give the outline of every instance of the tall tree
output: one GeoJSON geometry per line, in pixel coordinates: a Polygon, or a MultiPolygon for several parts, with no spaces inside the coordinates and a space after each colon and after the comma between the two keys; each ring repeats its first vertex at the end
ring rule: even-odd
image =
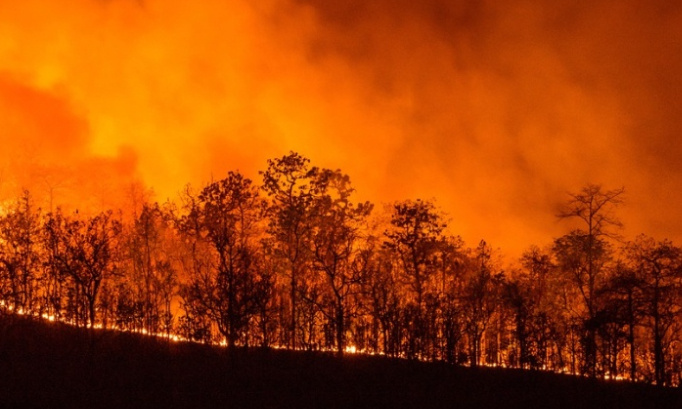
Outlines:
{"type": "Polygon", "coordinates": [[[37,297],[40,261],[40,209],[35,209],[29,191],[25,191],[21,197],[7,213],[0,215],[0,286],[4,302],[14,309],[32,310],[37,297]]]}
{"type": "MultiPolygon", "coordinates": [[[[626,253],[634,249],[626,244],[625,252],[629,262],[619,260],[614,267],[613,272],[603,289],[608,299],[603,308],[610,310],[608,315],[615,318],[616,322],[623,330],[629,349],[629,374],[630,380],[635,381],[638,377],[636,330],[642,323],[642,319],[645,315],[644,292],[645,281],[639,268],[636,253],[631,253],[629,258],[626,253]]],[[[614,365],[609,369],[611,373],[618,372],[614,365]]]]}
{"type": "Polygon", "coordinates": [[[267,169],[261,173],[263,180],[263,189],[270,199],[269,216],[269,232],[275,238],[276,254],[287,263],[287,274],[289,281],[289,315],[288,342],[289,347],[296,348],[298,339],[298,303],[301,283],[305,280],[305,276],[309,269],[310,253],[310,222],[309,217],[315,188],[312,182],[318,172],[318,168],[310,166],[310,160],[295,152],[291,152],[283,157],[269,160],[267,169]]]}
{"type": "Polygon", "coordinates": [[[582,297],[585,308],[585,324],[586,328],[585,347],[585,369],[591,376],[596,376],[597,353],[595,319],[596,310],[595,305],[595,293],[597,282],[605,271],[603,267],[609,255],[608,246],[606,239],[618,237],[616,230],[623,226],[614,213],[614,209],[623,203],[624,188],[603,191],[600,185],[587,184],[579,193],[570,194],[570,199],[559,212],[558,217],[562,219],[578,219],[583,226],[556,240],[554,249],[562,269],[570,274],[582,297]]]}
{"type": "Polygon", "coordinates": [[[396,255],[400,265],[400,271],[413,293],[415,302],[420,309],[423,305],[424,297],[428,282],[435,273],[437,268],[439,251],[444,239],[443,231],[447,226],[432,202],[417,199],[394,203],[390,222],[392,227],[385,232],[385,246],[393,251],[396,255]]]}
{"type": "Polygon", "coordinates": [[[182,314],[179,319],[179,328],[183,336],[189,339],[202,342],[210,342],[213,338],[211,320],[208,315],[204,301],[204,287],[210,287],[210,283],[215,271],[212,260],[214,256],[211,244],[206,240],[203,231],[203,220],[201,207],[198,195],[188,184],[180,196],[181,204],[180,209],[170,206],[169,213],[179,239],[176,245],[177,253],[175,257],[184,277],[179,284],[178,293],[181,302],[182,314]]]}
{"type": "Polygon", "coordinates": [[[500,291],[503,277],[502,272],[496,272],[492,260],[492,250],[488,244],[482,240],[475,250],[470,259],[467,281],[462,295],[465,325],[469,339],[470,346],[469,353],[471,366],[475,367],[479,365],[481,356],[481,342],[484,334],[493,316],[498,308],[500,291]]]}
{"type": "Polygon", "coordinates": [[[371,338],[369,342],[371,349],[376,352],[381,351],[391,356],[396,356],[399,352],[399,309],[401,297],[396,278],[393,273],[392,262],[393,264],[392,253],[388,249],[381,245],[381,237],[377,234],[370,234],[365,236],[362,244],[354,259],[354,269],[360,277],[361,292],[359,297],[363,305],[365,312],[369,317],[371,338]]]}
{"type": "Polygon", "coordinates": [[[448,236],[444,239],[440,253],[438,270],[439,276],[437,287],[440,329],[435,334],[441,333],[440,346],[442,359],[452,363],[456,362],[458,345],[464,333],[463,327],[461,295],[465,286],[466,261],[466,255],[463,249],[464,244],[460,236],[448,236]]]}
{"type": "Polygon", "coordinates": [[[95,327],[98,297],[102,283],[114,274],[116,270],[116,263],[119,257],[118,250],[118,241],[121,231],[121,222],[113,218],[113,211],[103,212],[89,218],[67,217],[62,215],[59,208],[56,213],[49,216],[45,226],[47,239],[52,245],[53,253],[51,257],[63,276],[69,278],[74,285],[75,317],[78,323],[81,295],[85,303],[87,319],[90,327],[95,327]]]}
{"type": "Polygon", "coordinates": [[[315,196],[312,205],[311,214],[312,224],[311,239],[315,268],[324,275],[323,286],[331,301],[329,311],[324,307],[321,311],[333,321],[337,353],[342,356],[344,350],[346,331],[349,326],[349,299],[353,291],[357,290],[360,278],[357,270],[353,268],[353,256],[363,222],[372,210],[372,205],[367,202],[356,205],[349,200],[353,191],[349,177],[336,170],[322,169],[317,175],[314,181],[315,196]]]}
{"type": "Polygon", "coordinates": [[[535,246],[533,246],[521,256],[521,264],[523,271],[523,282],[528,291],[528,306],[530,310],[529,330],[528,334],[530,338],[529,346],[532,350],[527,351],[528,365],[535,366],[555,367],[554,362],[550,362],[550,355],[556,360],[560,368],[562,359],[560,346],[562,335],[559,327],[567,328],[565,315],[560,307],[562,280],[558,277],[556,265],[549,251],[542,250],[535,246]]]}
{"type": "Polygon", "coordinates": [[[215,275],[195,277],[191,285],[197,289],[194,294],[199,296],[205,307],[205,311],[213,318],[219,330],[226,338],[228,347],[233,347],[244,334],[249,322],[257,311],[256,298],[260,298],[257,271],[255,271],[256,247],[263,206],[257,187],[247,178],[236,172],[229,172],[226,178],[210,184],[203,189],[198,197],[198,206],[194,209],[198,214],[190,216],[198,221],[198,230],[191,232],[211,245],[215,256],[214,268],[215,275]]]}
{"type": "Polygon", "coordinates": [[[436,311],[435,300],[437,289],[434,282],[437,278],[436,273],[440,265],[441,250],[445,243],[443,231],[447,226],[441,215],[432,202],[417,199],[394,203],[389,228],[384,232],[385,239],[384,246],[392,252],[397,261],[394,266],[399,282],[406,284],[407,302],[403,309],[408,344],[407,353],[409,357],[415,357],[419,354],[423,354],[430,339],[433,328],[426,316],[427,310],[436,311]]]}
{"type": "Polygon", "coordinates": [[[672,341],[671,336],[671,329],[682,313],[682,250],[667,239],[658,243],[654,239],[644,236],[640,236],[635,240],[627,245],[628,257],[641,275],[645,314],[649,321],[653,339],[652,351],[654,356],[654,381],[659,385],[669,385],[669,380],[666,369],[666,352],[672,341]]]}
{"type": "Polygon", "coordinates": [[[144,327],[150,332],[157,332],[162,329],[168,331],[172,317],[170,305],[177,281],[177,274],[171,262],[169,245],[171,230],[170,220],[158,203],[153,204],[143,203],[139,213],[132,222],[127,234],[126,247],[131,273],[128,277],[128,285],[133,286],[138,300],[142,307],[142,318],[144,327]]]}

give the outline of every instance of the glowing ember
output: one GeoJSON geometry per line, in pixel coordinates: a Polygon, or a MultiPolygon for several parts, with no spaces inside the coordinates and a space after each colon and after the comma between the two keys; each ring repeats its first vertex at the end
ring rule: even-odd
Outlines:
{"type": "Polygon", "coordinates": [[[344,348],[344,352],[351,354],[355,354],[359,352],[358,351],[357,348],[353,345],[349,345],[344,348]]]}

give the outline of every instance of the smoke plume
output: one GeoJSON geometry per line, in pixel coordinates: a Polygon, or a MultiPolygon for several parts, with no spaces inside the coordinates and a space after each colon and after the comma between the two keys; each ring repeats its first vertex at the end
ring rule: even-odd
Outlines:
{"type": "Polygon", "coordinates": [[[113,206],[124,202],[141,183],[154,190],[157,199],[173,198],[186,182],[200,185],[235,168],[256,179],[266,160],[295,150],[311,158],[316,165],[342,169],[352,177],[359,198],[380,202],[419,197],[433,199],[451,216],[451,229],[473,245],[482,238],[514,255],[532,243],[543,244],[570,228],[554,218],[558,205],[587,182],[626,188],[627,204],[620,213],[628,236],[643,232],[662,238],[682,239],[682,217],[674,210],[682,198],[681,162],[682,142],[682,5],[665,0],[577,2],[401,0],[212,1],[146,0],[77,0],[66,2],[28,0],[0,3],[0,134],[1,195],[10,196],[23,186],[49,201],[94,201],[113,206]]]}

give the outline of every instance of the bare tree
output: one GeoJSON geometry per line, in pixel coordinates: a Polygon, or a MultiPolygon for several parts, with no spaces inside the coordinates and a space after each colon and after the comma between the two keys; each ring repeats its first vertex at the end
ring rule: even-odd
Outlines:
{"type": "Polygon", "coordinates": [[[621,228],[622,224],[614,213],[614,209],[623,203],[624,188],[604,191],[600,185],[587,184],[579,193],[570,194],[570,199],[559,212],[558,217],[562,219],[577,219],[582,223],[582,227],[555,241],[555,251],[563,269],[571,274],[574,283],[578,288],[583,299],[586,311],[585,323],[587,328],[585,343],[586,369],[592,376],[596,376],[597,349],[596,344],[596,329],[594,325],[596,309],[595,304],[595,296],[596,284],[604,271],[603,266],[609,254],[606,239],[618,239],[617,230],[621,228]]]}

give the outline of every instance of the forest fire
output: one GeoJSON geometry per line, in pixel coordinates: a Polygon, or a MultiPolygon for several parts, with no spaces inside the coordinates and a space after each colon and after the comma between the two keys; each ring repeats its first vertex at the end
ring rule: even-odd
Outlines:
{"type": "Polygon", "coordinates": [[[4,307],[9,313],[26,314],[89,328],[128,331],[175,341],[189,341],[226,347],[257,346],[354,354],[374,354],[427,361],[444,361],[456,365],[535,369],[615,380],[635,380],[675,386],[680,382],[679,322],[682,305],[682,250],[671,242],[640,236],[617,249],[612,241],[620,224],[615,213],[622,204],[623,190],[590,185],[569,197],[559,216],[579,219],[586,225],[560,236],[546,249],[531,247],[508,274],[486,241],[468,249],[462,239],[449,233],[445,217],[431,202],[418,200],[397,202],[382,215],[373,216],[371,203],[353,201],[350,179],[340,171],[318,168],[296,152],[269,161],[260,187],[237,172],[205,186],[199,193],[186,192],[182,207],[148,203],[128,222],[111,210],[90,216],[61,212],[43,214],[34,208],[27,192],[0,221],[0,268],[4,307]]]}
{"type": "Polygon", "coordinates": [[[0,3],[0,310],[88,328],[128,331],[178,342],[195,342],[231,348],[251,346],[387,356],[460,365],[542,370],[596,378],[674,386],[682,384],[682,220],[674,205],[682,200],[679,156],[682,152],[682,79],[682,7],[662,2],[598,1],[585,5],[531,5],[523,1],[483,4],[465,1],[385,2],[303,0],[182,2],[177,0],[111,1],[78,0],[69,6],[39,0],[0,3]]]}

